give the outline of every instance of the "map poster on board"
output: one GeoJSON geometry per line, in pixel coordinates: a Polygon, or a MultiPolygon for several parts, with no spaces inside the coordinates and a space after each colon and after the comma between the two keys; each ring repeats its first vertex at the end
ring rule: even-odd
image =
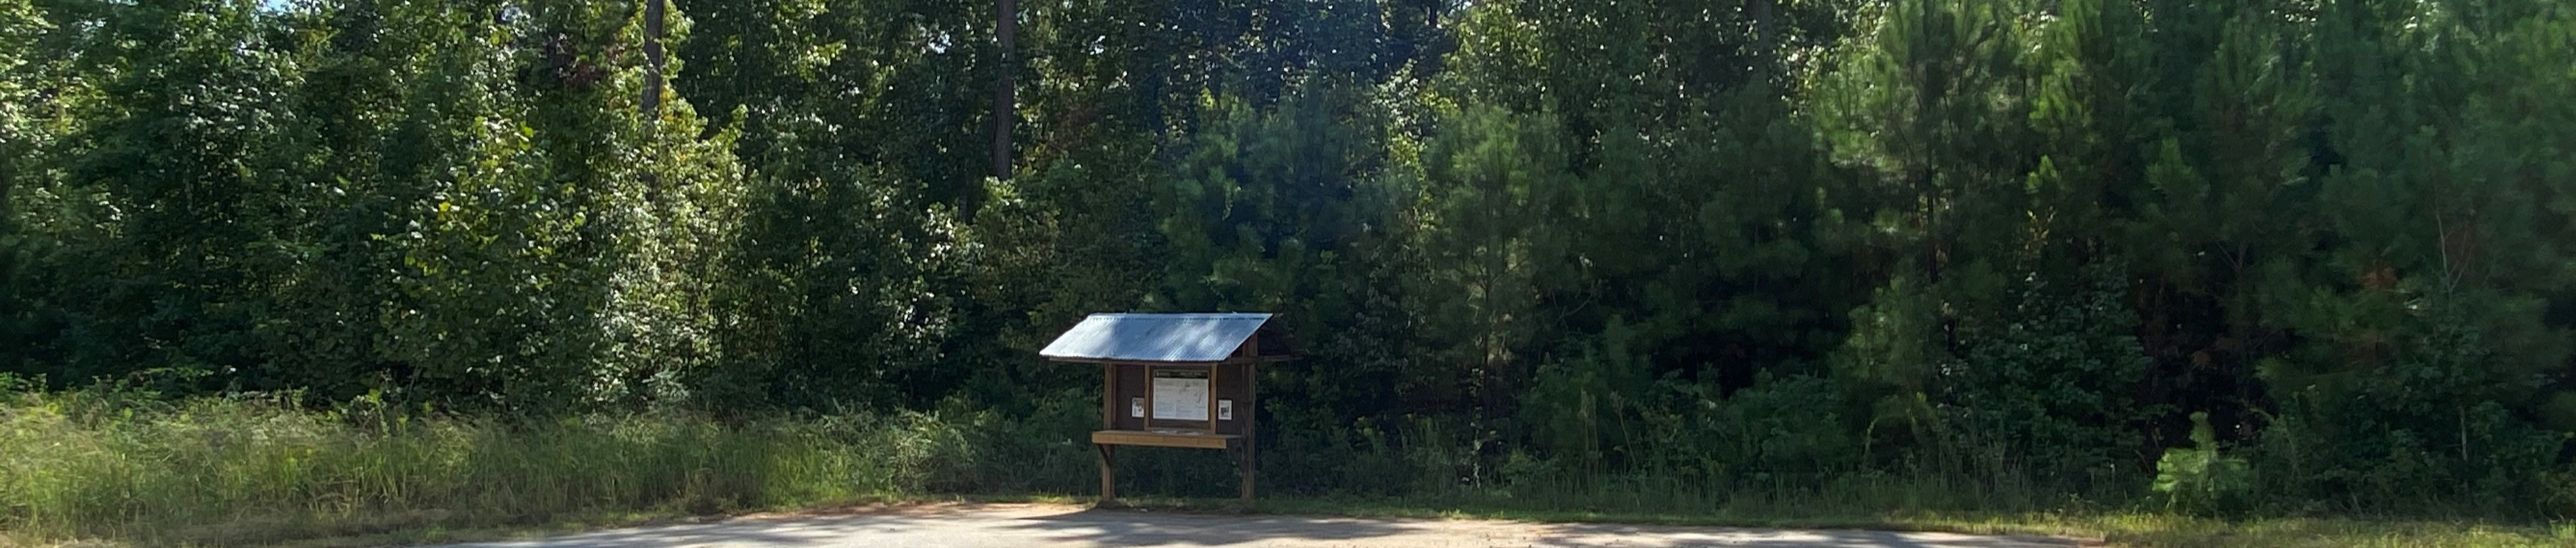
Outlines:
{"type": "Polygon", "coordinates": [[[1208,372],[1204,370],[1176,369],[1157,369],[1152,372],[1152,420],[1174,420],[1207,421],[1209,414],[1208,403],[1210,392],[1208,372]]]}

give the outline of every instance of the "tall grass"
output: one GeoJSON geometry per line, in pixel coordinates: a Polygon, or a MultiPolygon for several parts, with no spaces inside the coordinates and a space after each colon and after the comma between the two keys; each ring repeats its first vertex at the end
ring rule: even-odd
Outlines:
{"type": "Polygon", "coordinates": [[[1092,465],[1069,439],[1019,436],[1019,424],[998,424],[991,414],[966,410],[727,421],[677,414],[592,416],[529,424],[433,417],[359,406],[336,412],[309,411],[282,398],[210,399],[164,402],[88,392],[10,394],[0,408],[0,545],[98,537],[152,544],[241,544],[424,527],[465,527],[543,522],[568,516],[640,512],[697,514],[905,496],[932,491],[990,491],[1038,488],[1031,473],[1070,477],[1092,465]]]}
{"type": "MultiPolygon", "coordinates": [[[[683,413],[640,413],[512,422],[394,410],[366,401],[317,410],[286,397],[202,398],[172,401],[99,390],[46,393],[0,391],[0,546],[93,538],[147,545],[248,545],[385,532],[613,520],[622,516],[691,515],[907,499],[933,494],[1090,493],[1095,455],[1079,438],[1098,412],[1087,393],[1067,392],[1011,415],[954,403],[929,412],[845,413],[723,420],[683,413]]],[[[1403,443],[1368,434],[1361,443],[1281,443],[1264,460],[1265,507],[1273,510],[1402,515],[1414,511],[1544,519],[1623,519],[1742,525],[1905,528],[2107,536],[2120,545],[2181,547],[2270,545],[2485,546],[2576,545],[2576,524],[2483,520],[2476,511],[2456,516],[2201,518],[2160,513],[2130,493],[2094,495],[2017,478],[2027,474],[1970,473],[1936,466],[1904,473],[1864,469],[1805,475],[1587,471],[1518,458],[1478,482],[1467,443],[1418,424],[1403,443]]],[[[1122,491],[1131,495],[1231,497],[1232,477],[1227,461],[1200,450],[1122,450],[1122,491]]]]}

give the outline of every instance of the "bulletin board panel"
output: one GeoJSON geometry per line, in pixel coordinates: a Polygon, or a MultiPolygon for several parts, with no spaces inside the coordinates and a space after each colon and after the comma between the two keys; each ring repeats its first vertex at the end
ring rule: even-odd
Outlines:
{"type": "MultiPolygon", "coordinates": [[[[1114,393],[1111,397],[1112,406],[1117,412],[1109,430],[1192,430],[1223,434],[1245,435],[1252,418],[1252,365],[1244,363],[1214,365],[1138,365],[1122,364],[1111,366],[1115,372],[1114,393]],[[1157,371],[1192,371],[1209,373],[1208,391],[1213,392],[1213,401],[1198,404],[1206,410],[1205,418],[1190,420],[1162,418],[1157,415],[1158,407],[1167,412],[1193,406],[1157,405],[1155,390],[1156,378],[1152,376],[1157,371]]],[[[1164,384],[1171,384],[1169,376],[1164,384]]]]}

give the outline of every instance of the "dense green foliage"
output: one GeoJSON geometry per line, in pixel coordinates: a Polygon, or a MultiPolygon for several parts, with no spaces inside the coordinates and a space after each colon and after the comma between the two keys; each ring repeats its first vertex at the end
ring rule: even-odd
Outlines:
{"type": "MultiPolygon", "coordinates": [[[[675,0],[669,86],[647,111],[641,3],[561,1],[0,0],[0,371],[67,387],[105,383],[168,394],[293,394],[317,408],[365,404],[535,424],[613,412],[732,417],[992,413],[994,427],[1069,444],[1083,426],[1094,369],[1040,363],[1032,351],[1087,311],[1275,311],[1307,359],[1263,373],[1265,486],[1308,494],[1635,488],[1710,494],[1931,477],[1971,492],[2040,492],[2216,512],[2402,511],[2442,505],[2534,517],[2576,513],[2576,118],[2576,5],[2550,0],[1859,0],[1803,1],[1083,0],[1023,5],[1016,66],[998,62],[992,4],[856,0],[675,0]],[[1008,65],[1020,81],[1013,174],[989,174],[994,75],[1008,65]]],[[[1176,490],[1222,466],[1144,451],[1140,481],[1176,490]]],[[[1017,488],[1080,489],[1080,466],[1017,488]]]]}

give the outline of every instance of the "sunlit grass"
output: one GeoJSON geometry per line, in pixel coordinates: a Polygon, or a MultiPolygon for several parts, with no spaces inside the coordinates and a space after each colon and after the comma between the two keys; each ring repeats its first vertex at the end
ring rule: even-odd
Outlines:
{"type": "MultiPolygon", "coordinates": [[[[1371,500],[1289,499],[1261,502],[1259,511],[1375,517],[1466,519],[1503,519],[1546,522],[1605,522],[1706,526],[1893,530],[2063,537],[2105,546],[2146,548],[2475,548],[2576,547],[2576,522],[2528,524],[2413,518],[2260,518],[2231,520],[2124,511],[1934,512],[1901,510],[1870,512],[1845,508],[1804,506],[1793,503],[1762,508],[1722,507],[1699,511],[1679,510],[1659,512],[1540,509],[1442,501],[1395,499],[1371,500]]],[[[1224,508],[1227,503],[1209,502],[1196,505],[1224,508]]],[[[1190,508],[1190,503],[1173,503],[1176,508],[1190,508]]]]}
{"type": "MultiPolygon", "coordinates": [[[[702,515],[958,499],[957,493],[1025,492],[1029,485],[1086,485],[1091,471],[1086,448],[1027,434],[1066,427],[999,420],[987,413],[956,411],[722,421],[680,414],[603,415],[524,424],[374,411],[316,412],[275,399],[132,400],[75,392],[9,395],[0,404],[0,546],[104,542],[111,545],[340,547],[400,545],[523,537],[702,515]]],[[[1854,528],[2061,536],[2140,548],[2369,547],[2491,548],[2576,547],[2576,522],[2536,523],[2414,517],[2299,517],[2232,520],[2185,516],[2095,503],[2046,490],[1951,477],[1856,474],[1812,488],[1704,488],[1647,478],[1593,481],[1577,486],[1525,482],[1516,488],[1465,489],[1387,497],[1311,497],[1268,494],[1248,509],[1226,499],[1130,498],[1131,503],[1178,510],[1426,518],[1467,518],[1809,528],[1854,528]]],[[[1013,495],[999,499],[1085,503],[1065,496],[1013,495]]]]}
{"type": "Polygon", "coordinates": [[[58,395],[20,394],[0,408],[0,544],[33,544],[75,539],[110,539],[148,544],[239,545],[417,530],[576,522],[618,523],[645,517],[799,507],[915,497],[935,483],[969,474],[964,422],[923,414],[836,417],[826,420],[723,422],[677,415],[591,417],[525,424],[302,411],[279,401],[197,400],[173,405],[102,401],[78,393],[58,395]]]}
{"type": "Polygon", "coordinates": [[[1441,494],[1388,497],[1268,497],[1247,509],[1230,499],[1128,498],[1127,504],[1176,511],[1251,512],[1390,518],[1453,519],[1500,519],[1541,522],[1604,522],[1696,526],[1895,530],[2062,537],[2100,546],[2143,548],[2400,548],[2477,548],[2576,547],[2576,522],[2520,522],[2461,517],[2386,516],[2210,518],[2062,500],[2042,505],[2042,495],[1987,491],[1941,478],[1841,482],[1819,489],[1775,491],[1759,490],[1715,496],[1672,493],[1626,485],[1593,491],[1551,488],[1548,496],[1535,498],[1505,490],[1461,490],[1441,494]],[[2015,509],[1976,508],[1962,504],[2031,505],[2015,509]]]}

